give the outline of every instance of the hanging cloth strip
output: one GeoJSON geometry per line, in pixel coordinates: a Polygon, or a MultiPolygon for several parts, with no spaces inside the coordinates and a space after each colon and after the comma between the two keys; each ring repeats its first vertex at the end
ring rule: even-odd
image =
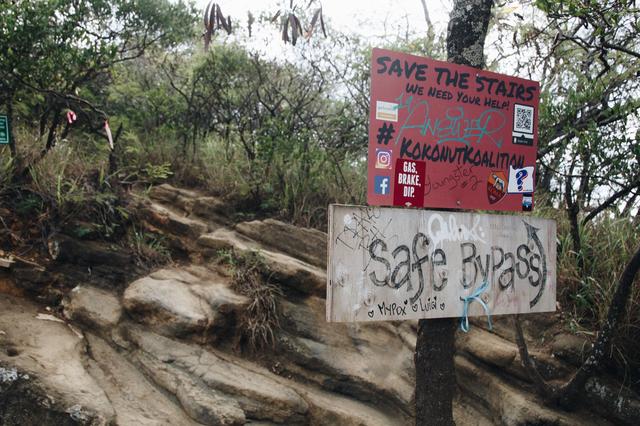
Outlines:
{"type": "Polygon", "coordinates": [[[114,148],[114,144],[111,131],[108,122],[108,120],[105,120],[104,125],[105,130],[109,143],[110,148],[113,152],[114,148]]]}
{"type": "Polygon", "coordinates": [[[77,116],[75,112],[69,109],[66,115],[68,123],[68,124],[72,124],[77,120],[77,116]]]}
{"type": "Polygon", "coordinates": [[[489,328],[489,330],[492,330],[491,314],[489,308],[480,296],[488,289],[488,282],[484,281],[480,287],[476,288],[472,294],[468,296],[459,298],[463,301],[463,312],[460,321],[460,326],[461,330],[465,333],[469,331],[469,326],[468,311],[470,303],[474,301],[474,300],[481,304],[487,316],[489,328]]]}

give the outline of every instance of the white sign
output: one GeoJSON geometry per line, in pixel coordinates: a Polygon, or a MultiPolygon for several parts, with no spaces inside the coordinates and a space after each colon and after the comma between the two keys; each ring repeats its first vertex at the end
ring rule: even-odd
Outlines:
{"type": "Polygon", "coordinates": [[[516,216],[339,205],[331,205],[329,211],[329,249],[327,303],[327,320],[331,322],[396,320],[463,316],[466,304],[469,315],[491,315],[554,311],[556,303],[556,221],[526,216],[516,216]]]}

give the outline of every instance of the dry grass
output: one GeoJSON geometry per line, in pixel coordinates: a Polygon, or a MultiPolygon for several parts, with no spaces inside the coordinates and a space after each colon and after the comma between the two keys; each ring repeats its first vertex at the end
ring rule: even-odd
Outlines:
{"type": "Polygon", "coordinates": [[[240,348],[247,348],[253,352],[269,347],[274,347],[276,341],[275,332],[280,326],[279,318],[278,297],[283,296],[279,287],[268,282],[264,277],[269,275],[269,270],[263,259],[258,252],[248,252],[239,254],[232,251],[222,251],[219,256],[232,268],[233,274],[232,288],[239,293],[248,297],[250,301],[239,319],[239,339],[237,343],[240,348]]]}
{"type": "MultiPolygon", "coordinates": [[[[550,208],[540,208],[535,214],[555,219],[558,225],[557,296],[564,314],[567,328],[575,333],[594,337],[605,323],[608,310],[622,272],[640,243],[640,223],[628,217],[613,218],[604,213],[595,220],[580,229],[584,269],[580,270],[570,234],[570,224],[564,211],[550,208]]],[[[635,386],[640,385],[640,277],[636,277],[624,319],[620,324],[613,341],[610,357],[612,359],[611,366],[622,376],[627,376],[635,386]]]]}

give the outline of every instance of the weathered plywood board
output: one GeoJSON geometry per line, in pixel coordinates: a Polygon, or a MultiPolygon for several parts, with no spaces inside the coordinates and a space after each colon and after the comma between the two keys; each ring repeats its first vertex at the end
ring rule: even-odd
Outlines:
{"type": "MultiPolygon", "coordinates": [[[[491,315],[554,311],[556,304],[556,221],[526,216],[519,216],[339,205],[331,205],[329,211],[329,244],[327,300],[327,321],[370,321],[449,317],[461,317],[463,310],[463,298],[471,295],[487,280],[488,288],[480,296],[489,308],[491,315]]],[[[475,301],[469,304],[469,315],[485,315],[482,306],[475,301]]]]}

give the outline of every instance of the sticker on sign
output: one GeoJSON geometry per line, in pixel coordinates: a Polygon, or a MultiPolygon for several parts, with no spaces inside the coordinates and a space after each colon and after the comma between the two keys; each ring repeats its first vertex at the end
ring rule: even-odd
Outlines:
{"type": "Polygon", "coordinates": [[[417,161],[397,159],[395,168],[396,174],[395,179],[394,200],[394,205],[400,205],[408,207],[423,207],[424,198],[423,195],[424,180],[426,163],[421,161],[417,161]]]}
{"type": "Polygon", "coordinates": [[[381,101],[376,101],[376,120],[383,120],[397,122],[398,120],[398,104],[396,103],[381,101]]]}
{"type": "Polygon", "coordinates": [[[469,315],[506,314],[555,311],[556,302],[556,221],[532,217],[340,205],[331,205],[329,211],[329,253],[327,295],[327,320],[336,322],[394,320],[463,316],[464,298],[479,293],[489,312],[477,303],[469,304],[469,315]]]}
{"type": "Polygon", "coordinates": [[[531,166],[518,169],[511,167],[509,172],[509,176],[508,193],[513,194],[518,194],[529,193],[533,192],[534,184],[534,180],[533,175],[535,167],[531,166]]]}

